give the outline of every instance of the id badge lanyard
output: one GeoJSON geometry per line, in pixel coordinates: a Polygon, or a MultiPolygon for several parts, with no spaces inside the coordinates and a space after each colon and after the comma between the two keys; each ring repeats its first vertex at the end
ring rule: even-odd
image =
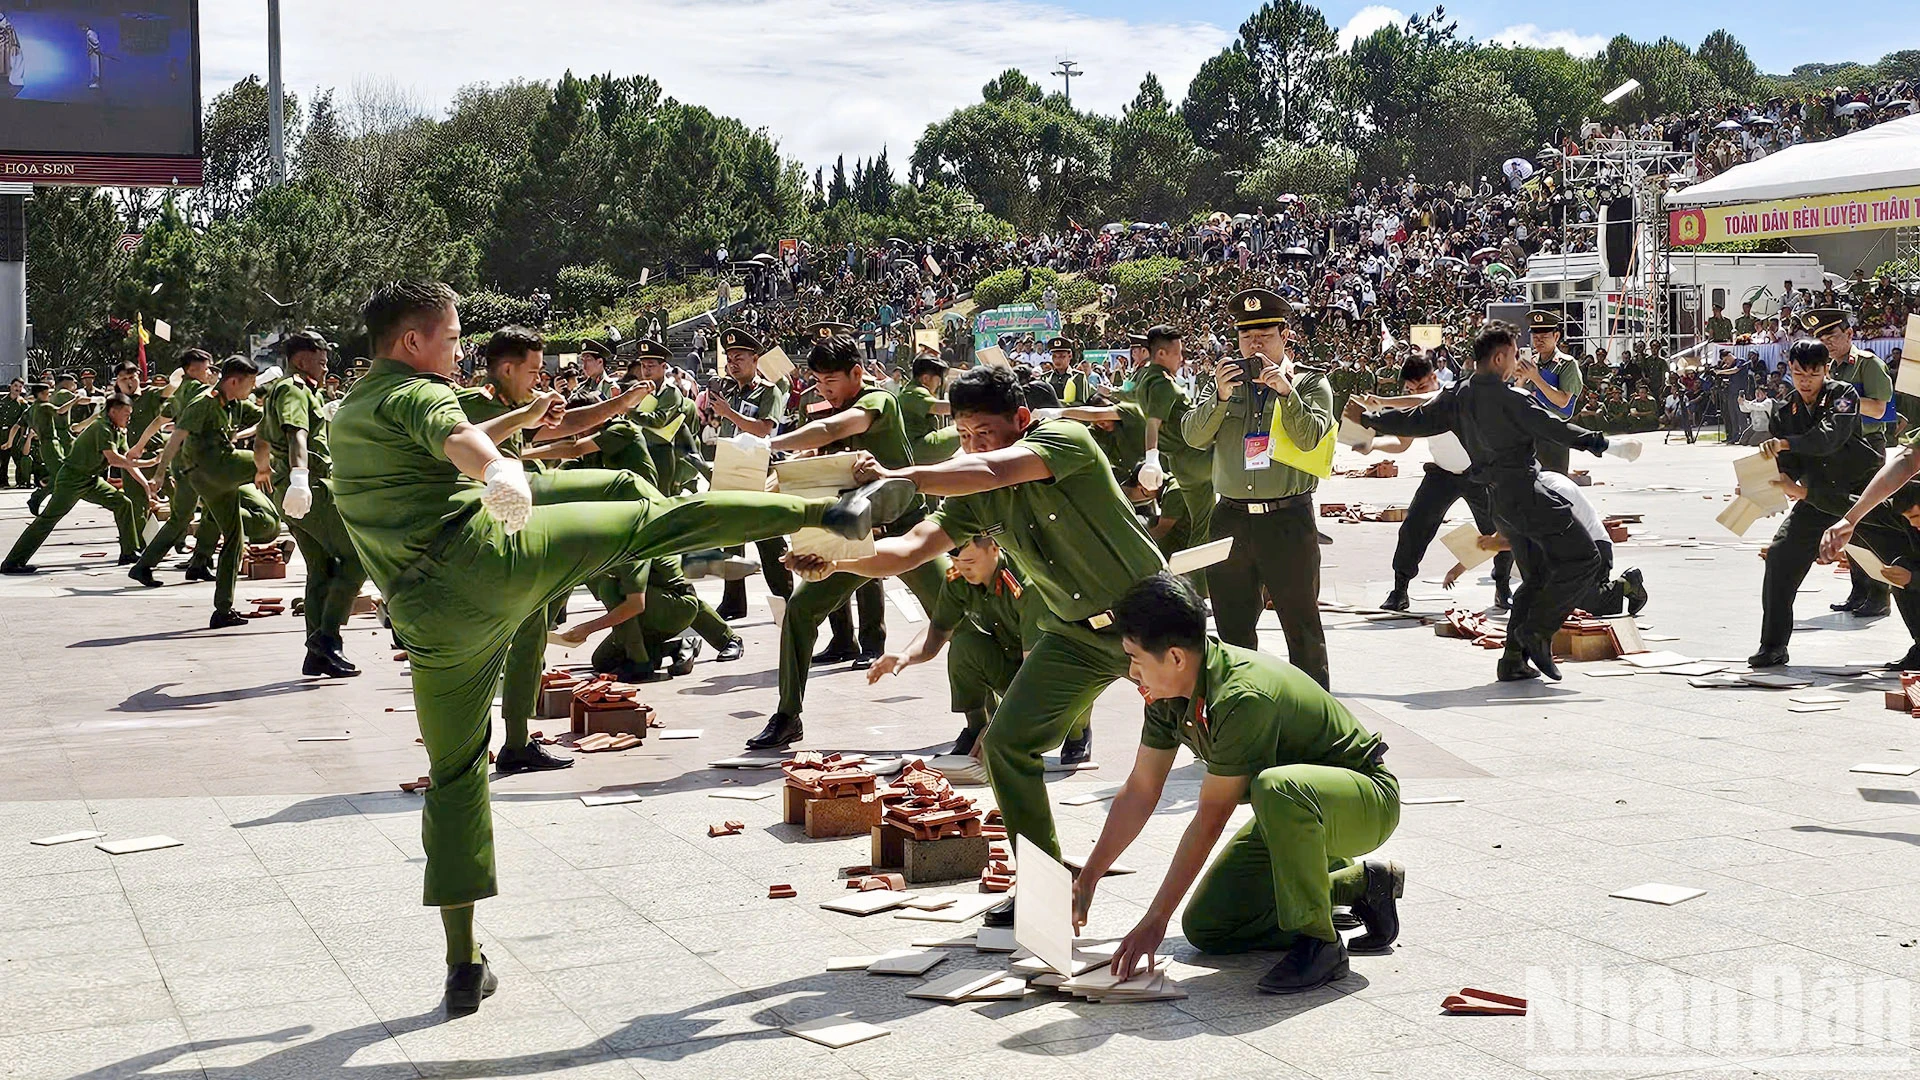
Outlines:
{"type": "Polygon", "coordinates": [[[1273,453],[1271,429],[1273,410],[1269,409],[1267,401],[1270,389],[1261,383],[1249,380],[1248,387],[1249,404],[1244,443],[1244,469],[1249,472],[1265,470],[1271,468],[1273,453]]]}

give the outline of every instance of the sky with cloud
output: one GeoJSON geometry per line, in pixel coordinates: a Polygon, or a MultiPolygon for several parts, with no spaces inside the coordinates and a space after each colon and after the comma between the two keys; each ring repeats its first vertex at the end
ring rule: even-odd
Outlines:
{"type": "MultiPolygon", "coordinates": [[[[887,146],[898,166],[926,125],[977,99],[981,85],[1009,66],[1041,79],[1069,55],[1087,72],[1072,85],[1076,103],[1116,113],[1151,69],[1177,103],[1198,65],[1228,42],[1255,0],[744,0],[546,0],[536,5],[483,0],[329,0],[323,3],[282,3],[285,83],[303,96],[328,86],[347,96],[358,81],[392,82],[435,111],[464,83],[556,78],[564,71],[652,75],[671,95],[768,128],[788,153],[812,165],[830,162],[835,154],[869,155],[887,146]]],[[[1639,0],[1576,8],[1482,0],[1448,8],[1473,37],[1595,52],[1616,31],[1649,40],[1664,33],[1695,42],[1727,17],[1639,0]]],[[[1799,27],[1800,12],[1774,0],[1756,0],[1740,10],[1760,28],[1731,25],[1764,68],[1782,69],[1807,59],[1874,59],[1885,50],[1920,45],[1920,31],[1901,31],[1905,45],[1859,32],[1867,13],[1855,9],[1846,20],[1799,27]]],[[[265,71],[265,5],[256,0],[202,0],[203,89],[210,96],[239,77],[265,71]]],[[[1347,40],[1406,17],[1393,6],[1346,3],[1322,7],[1347,40]]]]}

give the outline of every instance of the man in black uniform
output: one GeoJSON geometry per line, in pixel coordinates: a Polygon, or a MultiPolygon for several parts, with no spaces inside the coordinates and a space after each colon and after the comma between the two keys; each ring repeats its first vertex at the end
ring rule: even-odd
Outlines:
{"type": "Polygon", "coordinates": [[[1795,593],[1818,555],[1823,533],[1847,514],[1855,499],[1882,466],[1885,455],[1861,429],[1859,393],[1851,384],[1831,378],[1829,349],[1816,339],[1794,342],[1788,357],[1788,370],[1795,392],[1775,401],[1769,426],[1773,436],[1760,445],[1761,452],[1774,459],[1787,480],[1780,485],[1795,502],[1767,548],[1762,600],[1763,610],[1760,649],[1748,662],[1755,668],[1788,664],[1795,593]]]}
{"type": "MultiPolygon", "coordinates": [[[[1567,423],[1508,387],[1519,366],[1515,328],[1497,319],[1484,327],[1474,341],[1474,374],[1418,408],[1364,411],[1358,401],[1348,401],[1347,416],[1383,434],[1423,437],[1450,431],[1457,435],[1472,461],[1469,479],[1487,486],[1492,523],[1510,541],[1523,581],[1514,592],[1505,652],[1496,668],[1500,681],[1560,676],[1551,654],[1551,639],[1599,573],[1600,556],[1594,542],[1575,517],[1569,501],[1541,482],[1536,445],[1541,442],[1574,447],[1598,455],[1609,451],[1608,437],[1567,423]]],[[[1639,443],[1621,439],[1614,451],[1630,460],[1638,456],[1639,443]]]]}

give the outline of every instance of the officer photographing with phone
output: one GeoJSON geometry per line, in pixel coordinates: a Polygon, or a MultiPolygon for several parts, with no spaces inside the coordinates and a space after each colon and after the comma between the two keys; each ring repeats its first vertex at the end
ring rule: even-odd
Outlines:
{"type": "Polygon", "coordinates": [[[1211,540],[1234,538],[1231,556],[1206,570],[1219,637],[1230,644],[1256,649],[1263,586],[1286,634],[1289,661],[1324,687],[1330,685],[1327,650],[1318,607],[1320,556],[1314,496],[1321,474],[1317,461],[1323,452],[1329,469],[1335,420],[1333,389],[1324,374],[1297,370],[1287,350],[1287,302],[1267,289],[1248,289],[1228,301],[1235,320],[1240,358],[1225,358],[1215,366],[1214,379],[1182,421],[1182,432],[1190,447],[1213,450],[1213,483],[1220,497],[1212,515],[1211,540]]]}

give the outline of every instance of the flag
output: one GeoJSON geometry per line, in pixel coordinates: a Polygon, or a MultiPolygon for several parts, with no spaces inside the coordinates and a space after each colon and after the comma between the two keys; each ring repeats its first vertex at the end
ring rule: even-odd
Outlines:
{"type": "Polygon", "coordinates": [[[141,315],[136,313],[137,347],[137,361],[142,383],[146,383],[148,370],[146,347],[150,339],[149,334],[144,325],[141,315]]]}

